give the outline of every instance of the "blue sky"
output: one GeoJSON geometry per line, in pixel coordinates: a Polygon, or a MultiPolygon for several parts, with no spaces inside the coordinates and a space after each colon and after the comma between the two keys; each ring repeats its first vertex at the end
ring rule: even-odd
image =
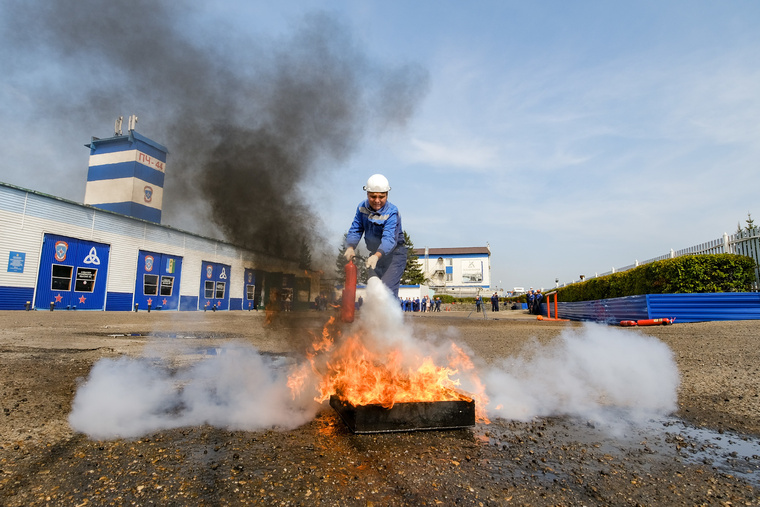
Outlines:
{"type": "MultiPolygon", "coordinates": [[[[387,125],[368,112],[367,123],[346,156],[317,158],[320,170],[306,173],[299,183],[303,200],[316,214],[325,238],[336,250],[362,195],[361,185],[376,171],[385,174],[391,182],[390,200],[400,208],[404,225],[416,247],[490,246],[493,285],[546,287],[627,265],[733,233],[752,211],[759,217],[760,170],[760,2],[749,1],[606,2],[311,1],[272,3],[221,0],[213,3],[187,2],[172,21],[198,51],[216,52],[228,67],[243,61],[248,50],[263,62],[272,56],[262,49],[290,36],[304,15],[320,10],[343,27],[346,43],[355,45],[377,71],[410,66],[426,76],[407,118],[387,125]]],[[[118,74],[101,75],[91,59],[77,57],[76,37],[70,46],[52,40],[61,53],[46,51],[6,30],[14,22],[21,2],[0,0],[4,27],[0,102],[3,112],[0,134],[5,142],[0,181],[82,202],[89,151],[83,146],[93,136],[108,137],[117,115],[139,115],[138,131],[170,148],[167,179],[172,178],[172,160],[183,159],[160,133],[171,127],[135,94],[109,103],[107,94],[129,79],[118,74]],[[87,116],[67,108],[84,86],[104,91],[87,116]]],[[[191,230],[196,226],[189,214],[176,210],[164,216],[164,223],[191,230]]],[[[130,26],[110,27],[113,45],[121,44],[130,26]]],[[[154,66],[150,52],[136,55],[141,66],[154,66]]],[[[71,26],[86,41],[87,23],[71,26]]],[[[170,107],[192,111],[194,104],[174,103],[170,107]]],[[[256,69],[229,69],[238,76],[256,69]]]]}

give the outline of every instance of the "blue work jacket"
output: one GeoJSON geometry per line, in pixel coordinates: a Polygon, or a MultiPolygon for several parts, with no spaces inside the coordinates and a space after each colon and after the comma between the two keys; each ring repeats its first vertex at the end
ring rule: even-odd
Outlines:
{"type": "Polygon", "coordinates": [[[371,255],[379,251],[385,256],[392,252],[397,246],[405,244],[401,218],[397,207],[388,201],[380,210],[375,211],[370,208],[368,201],[365,200],[358,205],[355,217],[346,237],[347,245],[356,248],[363,234],[366,245],[371,255]]]}

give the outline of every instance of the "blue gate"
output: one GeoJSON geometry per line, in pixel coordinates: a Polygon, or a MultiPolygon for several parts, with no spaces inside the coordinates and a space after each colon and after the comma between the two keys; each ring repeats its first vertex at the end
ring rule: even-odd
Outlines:
{"type": "Polygon", "coordinates": [[[57,308],[93,310],[104,310],[110,250],[110,245],[51,234],[44,235],[35,299],[35,308],[48,309],[51,303],[57,308]]]}
{"type": "Polygon", "coordinates": [[[199,293],[199,301],[200,309],[214,310],[229,310],[229,282],[230,266],[218,263],[203,261],[199,293]]]}
{"type": "Polygon", "coordinates": [[[179,290],[181,279],[182,257],[140,250],[138,259],[134,298],[134,304],[137,304],[139,309],[146,309],[150,307],[154,309],[179,310],[179,290]]]}
{"type": "Polygon", "coordinates": [[[245,290],[242,308],[244,310],[257,310],[257,304],[255,296],[256,282],[256,277],[255,270],[246,268],[244,271],[244,286],[245,290]]]}

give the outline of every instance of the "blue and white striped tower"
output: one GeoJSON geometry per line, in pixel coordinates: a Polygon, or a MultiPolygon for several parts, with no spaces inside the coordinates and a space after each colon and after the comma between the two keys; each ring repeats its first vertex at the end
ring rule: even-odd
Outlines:
{"type": "Polygon", "coordinates": [[[122,135],[121,128],[122,116],[116,121],[115,134],[113,138],[101,139],[93,137],[91,143],[86,145],[90,150],[89,168],[84,203],[92,206],[160,224],[161,220],[164,179],[168,150],[163,146],[135,132],[137,116],[129,116],[129,130],[127,135],[122,135]]]}

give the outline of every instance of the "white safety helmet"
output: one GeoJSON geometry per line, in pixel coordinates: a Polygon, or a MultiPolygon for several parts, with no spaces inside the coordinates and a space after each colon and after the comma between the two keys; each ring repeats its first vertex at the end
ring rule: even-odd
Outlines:
{"type": "Polygon", "coordinates": [[[370,176],[366,185],[362,188],[368,192],[388,192],[391,188],[387,179],[383,175],[379,174],[375,174],[370,176]]]}

